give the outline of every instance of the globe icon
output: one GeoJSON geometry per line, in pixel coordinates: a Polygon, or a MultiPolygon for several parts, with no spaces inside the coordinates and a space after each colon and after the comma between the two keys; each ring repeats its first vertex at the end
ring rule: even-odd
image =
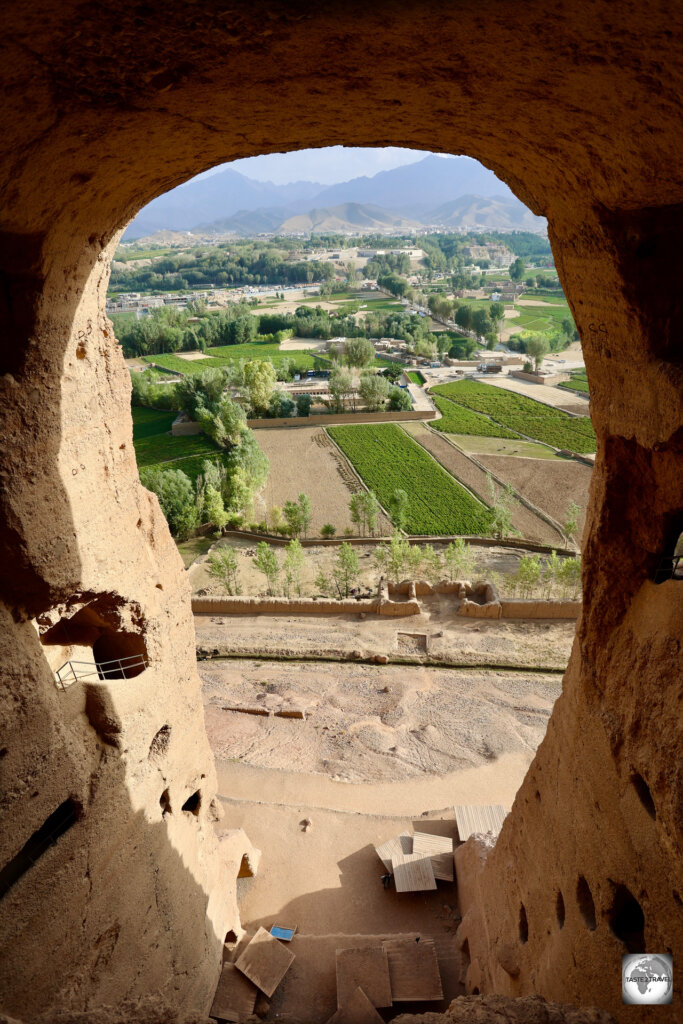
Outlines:
{"type": "Polygon", "coordinates": [[[623,957],[622,966],[622,994],[624,1003],[646,1005],[666,1004],[671,1003],[673,995],[673,980],[672,957],[661,954],[638,954],[623,957]]]}

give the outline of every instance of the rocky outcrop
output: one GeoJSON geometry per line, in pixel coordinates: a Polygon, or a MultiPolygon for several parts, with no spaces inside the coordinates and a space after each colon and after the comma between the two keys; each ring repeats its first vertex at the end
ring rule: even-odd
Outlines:
{"type": "MultiPolygon", "coordinates": [[[[103,311],[108,267],[117,233],[148,200],[216,163],[257,153],[337,143],[405,145],[471,154],[496,171],[535,213],[546,215],[558,269],[582,338],[598,445],[584,548],[584,605],[572,659],[551,725],[495,847],[461,882],[475,894],[462,940],[479,966],[480,990],[602,1005],[626,1021],[615,973],[622,953],[636,945],[655,951],[682,948],[680,721],[681,582],[652,583],[661,556],[671,553],[682,526],[679,246],[683,227],[683,185],[680,178],[681,7],[595,0],[549,11],[545,3],[432,6],[385,0],[369,5],[253,3],[233,8],[182,3],[105,5],[29,0],[3,9],[0,271],[2,462],[0,553],[0,641],[3,657],[0,866],[7,890],[0,901],[0,1007],[27,1019],[54,1008],[81,1010],[162,991],[177,1009],[206,1009],[218,971],[222,936],[235,920],[232,884],[223,877],[209,818],[215,783],[201,715],[189,599],[179,561],[156,502],[139,485],[132,446],[127,374],[103,311]],[[57,691],[39,629],[56,608],[67,621],[81,614],[75,648],[86,647],[84,625],[104,652],[143,650],[150,666],[136,676],[57,691]]],[[[642,1006],[639,1020],[660,1019],[642,1006]]]]}

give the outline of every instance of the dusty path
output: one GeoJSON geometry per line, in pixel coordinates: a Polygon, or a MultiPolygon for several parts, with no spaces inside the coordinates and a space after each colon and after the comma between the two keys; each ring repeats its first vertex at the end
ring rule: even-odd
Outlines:
{"type": "Polygon", "coordinates": [[[351,782],[391,782],[441,774],[483,765],[509,753],[530,756],[542,739],[552,707],[561,690],[561,675],[499,670],[468,670],[419,666],[246,661],[208,661],[199,664],[210,743],[217,757],[237,758],[250,765],[295,772],[315,773],[351,782]],[[304,718],[279,717],[300,713],[304,718]]]}
{"type": "Polygon", "coordinates": [[[576,502],[582,509],[579,526],[579,539],[583,531],[592,471],[591,467],[572,460],[543,461],[543,472],[539,472],[539,461],[533,459],[482,454],[478,456],[480,461],[526,496],[534,503],[560,522],[564,519],[566,507],[570,501],[576,502]]]}
{"type": "Polygon", "coordinates": [[[460,618],[455,615],[453,602],[444,594],[422,599],[422,614],[404,619],[369,617],[362,620],[355,614],[322,617],[281,615],[194,616],[198,652],[236,657],[300,660],[313,654],[319,659],[347,660],[381,655],[418,664],[426,663],[426,656],[407,653],[399,644],[399,632],[422,633],[428,638],[429,658],[434,663],[452,666],[513,666],[565,670],[575,635],[575,622],[567,620],[534,621],[518,620],[479,620],[460,618]]]}
{"type": "MultiPolygon", "coordinates": [[[[445,438],[438,435],[419,422],[409,422],[401,425],[410,434],[450,472],[488,504],[492,503],[486,472],[482,470],[463,452],[458,449],[445,438]]],[[[513,512],[512,525],[525,538],[542,544],[555,545],[562,542],[562,538],[557,531],[540,517],[518,502],[513,512]]],[[[522,488],[521,493],[527,496],[522,488]]]]}

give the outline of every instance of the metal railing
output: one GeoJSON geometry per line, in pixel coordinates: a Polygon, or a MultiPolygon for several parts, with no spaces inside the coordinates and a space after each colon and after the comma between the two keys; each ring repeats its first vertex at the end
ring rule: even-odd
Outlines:
{"type": "Polygon", "coordinates": [[[146,654],[137,654],[118,659],[113,659],[102,662],[68,661],[55,672],[55,681],[58,687],[64,690],[75,682],[90,679],[102,680],[127,678],[140,673],[136,672],[131,674],[131,670],[138,669],[142,671],[148,667],[149,662],[146,654]]]}
{"type": "Polygon", "coordinates": [[[659,583],[663,582],[669,579],[683,579],[683,555],[676,555],[668,557],[662,557],[655,572],[654,578],[654,582],[659,583]]]}

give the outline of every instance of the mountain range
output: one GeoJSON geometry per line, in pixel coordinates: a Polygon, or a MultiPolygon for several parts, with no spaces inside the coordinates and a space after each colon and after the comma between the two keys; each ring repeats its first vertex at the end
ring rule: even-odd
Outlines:
{"type": "Polygon", "coordinates": [[[126,242],[164,230],[173,230],[246,235],[272,232],[349,231],[394,231],[430,225],[511,230],[543,231],[545,220],[534,216],[494,174],[470,157],[442,157],[431,154],[415,163],[329,186],[303,181],[282,185],[255,181],[229,167],[212,175],[191,180],[156,199],[142,209],[123,235],[126,242]]]}

